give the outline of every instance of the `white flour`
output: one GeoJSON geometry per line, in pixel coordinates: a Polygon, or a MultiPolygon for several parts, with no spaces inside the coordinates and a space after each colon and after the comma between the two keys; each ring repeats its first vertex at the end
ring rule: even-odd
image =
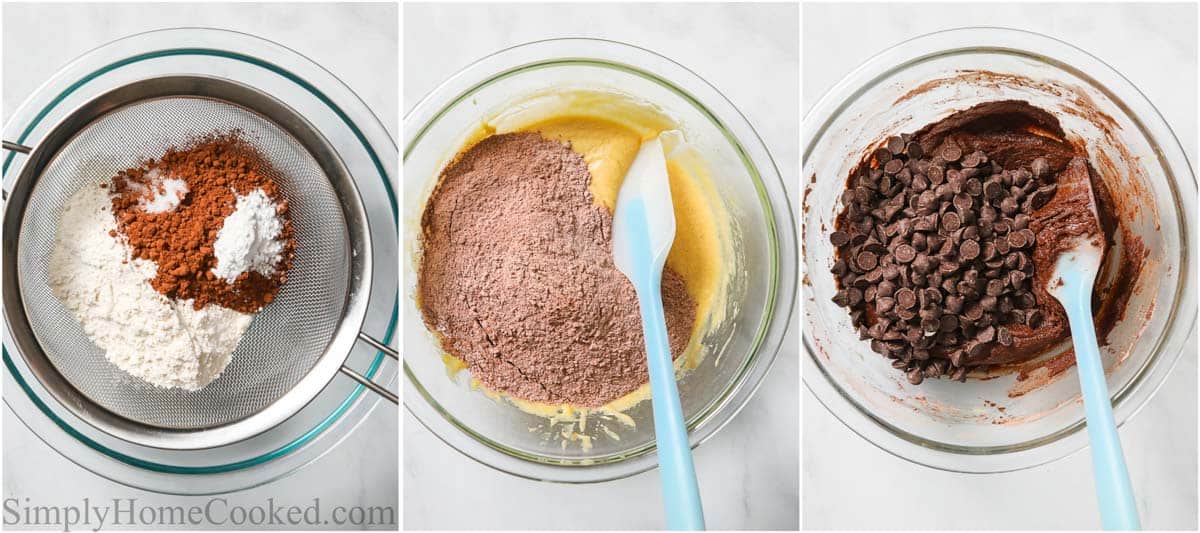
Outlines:
{"type": "Polygon", "coordinates": [[[156,275],[157,266],[154,262],[131,258],[129,246],[108,233],[117,229],[107,190],[87,185],[67,202],[59,223],[49,265],[49,283],[53,292],[74,315],[90,339],[105,352],[107,359],[130,374],[158,386],[198,390],[220,375],[251,322],[252,316],[211,304],[198,312],[192,308],[192,300],[173,302],[152,288],[148,281],[156,275]]]}
{"type": "Polygon", "coordinates": [[[259,188],[244,196],[237,196],[235,211],[226,217],[214,243],[214,254],[218,262],[212,273],[232,284],[240,274],[253,270],[265,276],[271,276],[282,258],[285,242],[278,239],[284,225],[277,215],[277,205],[259,188]]]}

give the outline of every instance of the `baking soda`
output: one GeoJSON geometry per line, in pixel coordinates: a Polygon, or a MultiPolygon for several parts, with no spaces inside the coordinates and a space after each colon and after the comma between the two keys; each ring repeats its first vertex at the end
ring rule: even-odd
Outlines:
{"type": "Polygon", "coordinates": [[[226,217],[214,244],[214,254],[218,261],[213,274],[231,284],[244,272],[254,271],[268,277],[275,273],[276,265],[281,261],[286,242],[279,238],[283,229],[283,224],[277,214],[277,205],[259,188],[246,195],[237,197],[235,211],[226,217]]]}
{"type": "Polygon", "coordinates": [[[142,196],[139,200],[139,205],[146,213],[163,213],[173,211],[178,207],[189,190],[187,183],[183,180],[175,178],[163,178],[158,169],[153,169],[146,175],[152,185],[148,195],[142,196]]]}

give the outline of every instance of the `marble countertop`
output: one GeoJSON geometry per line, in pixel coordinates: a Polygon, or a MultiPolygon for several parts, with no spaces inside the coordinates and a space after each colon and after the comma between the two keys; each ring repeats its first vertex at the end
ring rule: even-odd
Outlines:
{"type": "MultiPolygon", "coordinates": [[[[116,38],[153,29],[183,26],[205,26],[232,29],[259,35],[299,51],[330,70],[354,89],[382,121],[393,138],[398,138],[398,6],[389,4],[357,5],[306,4],[301,7],[284,4],[10,4],[3,6],[3,112],[7,117],[30,93],[72,58],[116,38]]],[[[398,416],[395,407],[384,403],[344,442],[321,459],[285,479],[257,488],[226,495],[230,502],[263,506],[269,497],[286,504],[308,505],[314,497],[322,498],[322,506],[391,506],[398,516],[398,416]]],[[[5,407],[3,418],[3,486],[5,498],[27,498],[35,505],[78,505],[84,496],[96,501],[136,497],[140,505],[203,505],[209,498],[189,498],[159,495],[122,486],[89,473],[48,448],[5,407]]],[[[203,530],[235,526],[204,524],[203,530]]],[[[328,523],[321,528],[339,527],[328,523]]]]}
{"type": "MultiPolygon", "coordinates": [[[[1087,16],[1079,16],[1080,4],[935,4],[881,5],[857,4],[807,4],[803,9],[804,107],[805,111],[844,75],[875,53],[903,40],[940,29],[967,26],[1007,26],[1041,32],[1081,47],[1116,68],[1143,91],[1170,123],[1195,167],[1197,101],[1196,4],[1086,4],[1087,16]]],[[[803,402],[803,524],[806,529],[1098,529],[1100,525],[1088,453],[1084,451],[1048,465],[1021,472],[992,475],[953,474],[920,467],[887,454],[850,432],[805,390],[803,402]]],[[[1177,367],[1154,398],[1120,432],[1145,529],[1197,529],[1197,346],[1194,332],[1177,367]]]]}
{"type": "MultiPolygon", "coordinates": [[[[441,81],[478,58],[508,46],[551,37],[590,36],[629,42],[659,52],[694,70],[723,92],[748,118],[765,141],[788,185],[792,206],[798,206],[798,46],[798,8],[794,5],[568,4],[446,5],[408,4],[404,7],[404,110],[408,110],[441,81]],[[430,46],[445,39],[446,28],[454,28],[454,46],[430,46]]],[[[584,486],[566,486],[524,480],[489,469],[448,448],[406,413],[404,427],[404,527],[412,529],[657,529],[663,525],[657,472],[650,472],[614,482],[584,486]]],[[[761,388],[739,416],[694,453],[707,522],[711,529],[798,529],[798,447],[794,435],[798,435],[798,335],[794,326],[761,388]]]]}

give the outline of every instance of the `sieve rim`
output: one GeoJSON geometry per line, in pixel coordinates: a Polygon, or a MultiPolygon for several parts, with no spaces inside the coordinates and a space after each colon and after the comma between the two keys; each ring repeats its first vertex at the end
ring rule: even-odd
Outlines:
{"type": "Polygon", "coordinates": [[[170,428],[143,422],[113,412],[70,383],[49,358],[33,331],[15,267],[19,238],[4,241],[5,321],[17,352],[42,386],[71,414],[107,434],[133,444],[168,450],[210,449],[247,440],[283,423],[310,403],[325,388],[348,357],[365,319],[366,303],[361,294],[372,286],[372,252],[370,228],[358,189],[342,159],[322,133],[291,107],[261,90],[220,76],[192,74],[145,77],[106,91],[85,101],[57,120],[28,156],[13,181],[4,212],[5,227],[22,224],[29,199],[47,166],[70,141],[92,123],[124,107],[162,98],[201,98],[230,105],[252,112],[294,138],[317,163],[337,191],[352,257],[346,259],[348,284],[334,332],[311,368],[280,396],[246,417],[200,428],[170,428]]]}

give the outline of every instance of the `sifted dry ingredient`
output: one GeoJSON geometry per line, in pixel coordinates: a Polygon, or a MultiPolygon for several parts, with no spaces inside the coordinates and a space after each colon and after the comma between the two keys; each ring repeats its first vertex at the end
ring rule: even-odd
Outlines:
{"type": "MultiPolygon", "coordinates": [[[[192,300],[196,310],[212,303],[246,313],[256,312],[272,301],[286,280],[294,249],[293,227],[288,212],[288,201],[282,198],[273,176],[277,173],[253,147],[232,132],[199,137],[186,146],[169,148],[161,158],[121,172],[112,181],[112,210],[118,222],[117,232],[123,234],[132,249],[133,257],[155,262],[158,266],[157,273],[149,282],[155,290],[173,300],[192,300]],[[259,265],[249,271],[230,273],[228,268],[218,270],[219,261],[215,249],[219,235],[237,209],[240,199],[264,194],[274,204],[278,227],[271,250],[276,258],[269,269],[259,265]],[[164,204],[162,195],[176,198],[164,204]],[[146,205],[166,207],[147,210],[146,205]],[[183,182],[172,186],[174,179],[183,182]]],[[[257,248],[247,244],[239,249],[263,248],[265,243],[259,242],[257,248]]]]}
{"type": "MultiPolygon", "coordinates": [[[[427,327],[439,334],[444,349],[465,361],[474,376],[488,388],[527,401],[597,407],[630,393],[649,380],[638,304],[634,288],[614,266],[611,255],[611,212],[594,204],[588,185],[590,177],[585,160],[567,145],[530,133],[492,135],[472,147],[444,171],[425,208],[422,221],[422,254],[418,285],[420,304],[427,327]]],[[[668,269],[663,272],[663,300],[672,355],[678,358],[688,343],[697,308],[679,275],[668,269]]]]}

